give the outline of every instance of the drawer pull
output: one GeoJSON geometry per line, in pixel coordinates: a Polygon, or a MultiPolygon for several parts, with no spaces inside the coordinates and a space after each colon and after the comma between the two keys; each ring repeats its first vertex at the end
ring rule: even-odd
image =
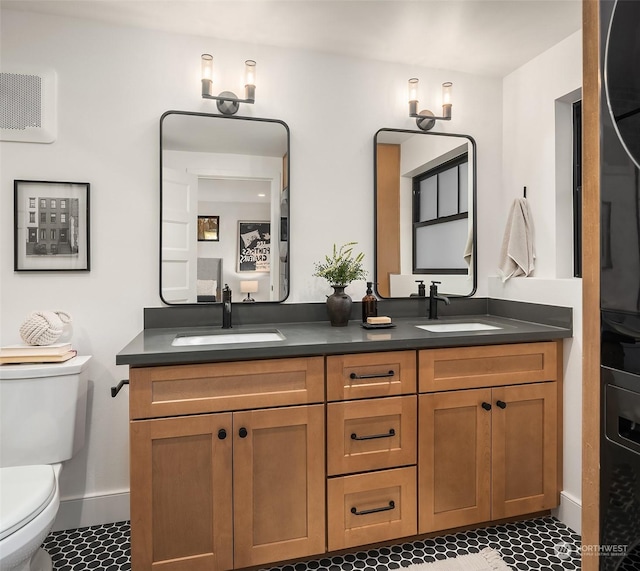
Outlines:
{"type": "Polygon", "coordinates": [[[240,438],[246,438],[248,434],[248,432],[246,428],[245,427],[241,427],[238,433],[240,438]]]}
{"type": "Polygon", "coordinates": [[[490,411],[492,407],[491,404],[487,403],[488,402],[483,402],[482,404],[482,408],[487,411],[490,411]]]}
{"type": "Polygon", "coordinates": [[[396,432],[392,427],[388,433],[379,434],[363,436],[359,436],[355,433],[351,433],[351,439],[360,441],[384,438],[389,438],[395,436],[396,432]]]}
{"type": "Polygon", "coordinates": [[[224,440],[227,436],[227,433],[225,429],[220,429],[217,435],[220,440],[224,440]]]}
{"type": "Polygon", "coordinates": [[[350,373],[350,379],[366,379],[381,378],[392,377],[396,374],[392,369],[386,373],[381,373],[364,375],[360,375],[356,373],[350,373]]]}
{"type": "Polygon", "coordinates": [[[496,403],[499,408],[504,409],[505,409],[507,405],[504,401],[498,400],[496,403]]]}
{"type": "Polygon", "coordinates": [[[352,514],[360,516],[361,515],[366,515],[381,512],[387,511],[395,509],[395,501],[389,501],[389,504],[386,506],[359,511],[356,507],[352,507],[350,511],[352,514]]]}

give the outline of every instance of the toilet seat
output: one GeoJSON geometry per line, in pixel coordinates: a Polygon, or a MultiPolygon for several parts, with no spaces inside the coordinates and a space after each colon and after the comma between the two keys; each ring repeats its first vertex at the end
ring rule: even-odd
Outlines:
{"type": "Polygon", "coordinates": [[[24,526],[39,515],[44,510],[54,497],[57,489],[55,473],[53,467],[49,465],[33,465],[29,466],[6,467],[0,469],[0,541],[24,526]]]}

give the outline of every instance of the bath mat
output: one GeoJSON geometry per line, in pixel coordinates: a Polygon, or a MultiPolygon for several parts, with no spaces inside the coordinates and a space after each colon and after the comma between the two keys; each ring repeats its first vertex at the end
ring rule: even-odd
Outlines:
{"type": "Polygon", "coordinates": [[[503,561],[498,552],[490,548],[486,548],[476,554],[464,555],[430,563],[417,564],[411,565],[402,569],[408,571],[512,571],[512,568],[503,561]]]}

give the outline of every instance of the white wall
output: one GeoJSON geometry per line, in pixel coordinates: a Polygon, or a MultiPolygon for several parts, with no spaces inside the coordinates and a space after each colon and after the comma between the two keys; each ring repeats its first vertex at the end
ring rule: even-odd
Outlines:
{"type": "Polygon", "coordinates": [[[514,198],[521,196],[522,187],[526,186],[535,227],[536,269],[532,278],[515,278],[503,283],[497,276],[488,279],[488,292],[490,297],[573,307],[573,338],[564,341],[564,436],[563,489],[558,517],[576,531],[580,532],[582,424],[581,410],[582,384],[582,279],[572,278],[572,246],[571,178],[566,171],[570,171],[571,149],[570,102],[580,98],[582,59],[582,37],[579,31],[504,78],[503,105],[503,183],[501,197],[494,202],[497,206],[492,264],[497,267],[501,242],[508,209],[514,198]]]}
{"type": "MultiPolygon", "coordinates": [[[[330,289],[321,279],[312,277],[313,263],[329,251],[334,242],[358,241],[369,270],[373,271],[373,136],[380,127],[414,129],[406,100],[406,78],[417,76],[427,88],[423,93],[424,107],[438,107],[442,81],[454,81],[453,121],[436,126],[438,131],[467,133],[476,139],[478,151],[478,296],[520,297],[507,288],[488,287],[487,276],[494,274],[501,235],[496,221],[521,183],[536,187],[531,178],[554,156],[548,152],[547,109],[539,116],[536,102],[524,105],[504,82],[508,109],[517,108],[532,123],[543,120],[545,127],[538,137],[524,130],[524,138],[505,126],[505,149],[540,137],[542,148],[530,165],[525,159],[532,153],[521,147],[507,169],[501,167],[512,151],[503,153],[502,83],[499,79],[314,53],[105,25],[88,21],[2,10],[1,65],[40,66],[58,71],[58,138],[52,145],[0,142],[0,281],[1,343],[17,342],[19,325],[31,309],[67,309],[74,317],[74,343],[81,353],[94,355],[90,370],[92,386],[87,447],[65,467],[61,481],[63,499],[96,497],[95,501],[68,502],[68,517],[61,527],[127,518],[128,462],[128,427],[127,390],[112,400],[108,388],[129,375],[126,368],[115,366],[115,354],[142,329],[142,308],[158,305],[159,117],[168,109],[215,112],[215,103],[200,99],[200,53],[214,53],[224,79],[221,89],[241,91],[242,62],[249,57],[258,61],[257,104],[240,108],[243,115],[283,119],[291,129],[291,292],[288,302],[322,301],[330,289]],[[14,179],[85,181],[91,182],[91,271],[87,273],[13,273],[12,188],[14,179]]],[[[535,286],[520,294],[523,299],[538,300],[535,286]]],[[[364,283],[350,286],[353,297],[364,295],[364,283]]],[[[552,209],[553,192],[537,197],[552,209]]],[[[539,253],[542,259],[555,248],[542,244],[539,253]]],[[[512,112],[505,113],[505,123],[515,122],[512,112]]],[[[570,357],[577,355],[577,331],[570,357]]],[[[553,294],[546,302],[560,303],[553,294]]]]}

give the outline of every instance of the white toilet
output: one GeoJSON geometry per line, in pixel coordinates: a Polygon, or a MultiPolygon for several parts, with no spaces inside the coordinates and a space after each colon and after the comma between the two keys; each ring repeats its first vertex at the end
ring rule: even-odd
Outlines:
{"type": "Polygon", "coordinates": [[[0,365],[0,571],[51,571],[51,557],[40,547],[51,529],[59,507],[59,477],[62,467],[61,463],[71,458],[84,444],[89,357],[84,355],[59,364],[0,365]]]}

